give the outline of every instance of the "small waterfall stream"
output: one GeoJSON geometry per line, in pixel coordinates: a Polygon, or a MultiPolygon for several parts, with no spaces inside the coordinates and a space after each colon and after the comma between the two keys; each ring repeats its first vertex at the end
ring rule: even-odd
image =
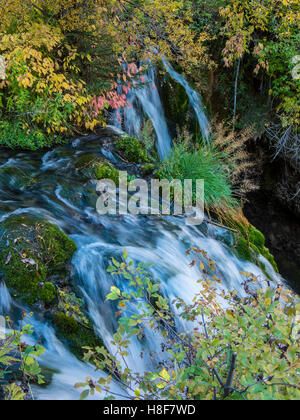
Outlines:
{"type": "Polygon", "coordinates": [[[10,311],[12,304],[12,299],[8,290],[5,284],[4,283],[0,283],[0,315],[4,315],[8,313],[10,311]]]}
{"type": "MultiPolygon", "coordinates": [[[[224,229],[203,224],[198,227],[187,226],[182,219],[174,217],[150,216],[100,216],[96,211],[96,203],[97,197],[95,185],[76,170],[76,161],[82,154],[93,153],[103,157],[102,138],[78,139],[71,145],[58,148],[45,154],[41,152],[21,154],[4,151],[0,157],[0,172],[3,165],[13,167],[15,175],[14,179],[0,176],[0,221],[11,214],[27,213],[40,215],[59,226],[74,239],[78,247],[73,259],[73,281],[78,287],[85,302],[96,333],[101,337],[109,350],[113,351],[111,341],[117,327],[116,308],[113,303],[106,302],[105,297],[113,284],[123,290],[129,290],[125,280],[109,275],[106,270],[111,257],[120,258],[125,247],[128,251],[129,255],[136,262],[149,262],[153,264],[150,271],[154,279],[161,280],[161,291],[171,300],[178,295],[190,304],[192,298],[199,290],[199,272],[196,266],[191,268],[186,252],[192,246],[205,250],[212,259],[217,262],[219,276],[225,280],[220,287],[240,291],[243,279],[240,270],[252,272],[259,277],[264,278],[263,272],[253,264],[241,261],[233,254],[228,244],[228,232],[224,229]],[[35,179],[35,182],[23,182],[27,180],[35,179]]],[[[30,322],[34,324],[36,337],[43,335],[43,341],[46,351],[42,358],[42,365],[52,371],[52,380],[50,385],[42,388],[35,386],[33,390],[36,398],[46,399],[55,398],[77,399],[79,394],[73,385],[89,376],[99,378],[101,373],[94,374],[92,367],[77,360],[60,341],[43,313],[38,312],[30,322]]],[[[153,363],[148,356],[150,350],[160,352],[160,336],[148,330],[142,342],[134,340],[129,349],[130,355],[128,362],[130,367],[141,372],[153,363]],[[144,358],[139,357],[143,351],[144,358]]],[[[6,287],[0,282],[0,314],[11,315],[18,305],[12,300],[6,287]]],[[[267,270],[272,277],[279,282],[280,278],[273,270],[268,262],[264,260],[267,270]]],[[[177,319],[178,329],[187,327],[177,319]]],[[[30,308],[21,308],[29,313],[30,308]]]]}
{"type": "MultiPolygon", "coordinates": [[[[155,68],[153,66],[149,66],[144,76],[144,80],[143,85],[131,89],[127,96],[128,107],[124,108],[121,113],[123,114],[121,120],[123,119],[125,131],[130,135],[139,138],[144,118],[144,114],[151,120],[157,137],[157,147],[160,158],[163,159],[167,156],[171,148],[171,139],[168,128],[163,107],[156,82],[155,68]]],[[[113,121],[120,129],[122,125],[118,116],[117,116],[121,111],[117,111],[114,115],[113,121]]]]}
{"type": "Polygon", "coordinates": [[[203,139],[208,143],[209,141],[210,130],[210,126],[206,115],[204,109],[202,101],[200,94],[191,87],[183,75],[176,72],[170,63],[164,58],[162,60],[165,68],[174,80],[175,80],[184,87],[189,98],[191,106],[192,106],[196,115],[201,131],[203,139]]]}
{"type": "MultiPolygon", "coordinates": [[[[120,111],[116,111],[113,116],[113,124],[121,129],[123,124],[125,132],[139,139],[145,115],[151,120],[157,137],[157,147],[159,155],[162,160],[167,157],[171,147],[172,141],[170,136],[167,122],[159,93],[159,89],[156,82],[156,74],[155,67],[149,66],[144,76],[144,81],[143,85],[131,89],[127,96],[127,101],[129,106],[120,111]]],[[[193,89],[183,75],[176,72],[167,60],[163,57],[162,61],[166,70],[175,81],[183,86],[187,94],[198,121],[204,141],[207,143],[209,142],[210,126],[205,112],[200,94],[193,89]]]]}

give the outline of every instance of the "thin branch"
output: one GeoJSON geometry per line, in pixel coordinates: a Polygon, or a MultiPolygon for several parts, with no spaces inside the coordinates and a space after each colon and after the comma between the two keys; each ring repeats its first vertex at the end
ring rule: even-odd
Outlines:
{"type": "Polygon", "coordinates": [[[224,396],[225,398],[229,396],[232,390],[232,385],[234,377],[234,374],[236,366],[237,353],[235,352],[232,354],[231,363],[227,380],[225,385],[225,389],[224,396]]]}

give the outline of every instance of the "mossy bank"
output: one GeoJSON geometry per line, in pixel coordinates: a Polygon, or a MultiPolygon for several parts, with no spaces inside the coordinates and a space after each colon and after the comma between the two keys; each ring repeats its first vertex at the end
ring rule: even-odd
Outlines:
{"type": "Polygon", "coordinates": [[[259,255],[262,255],[272,266],[275,272],[277,273],[279,272],[274,256],[270,253],[269,249],[265,245],[265,238],[263,234],[257,229],[254,226],[250,225],[248,226],[250,227],[242,229],[241,234],[236,235],[236,240],[235,249],[238,256],[242,259],[252,262],[257,263],[267,275],[266,270],[264,263],[259,260],[259,255]]]}

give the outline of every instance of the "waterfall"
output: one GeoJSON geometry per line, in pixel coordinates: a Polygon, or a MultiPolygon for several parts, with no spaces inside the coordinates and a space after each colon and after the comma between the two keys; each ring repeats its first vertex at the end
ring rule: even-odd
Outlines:
{"type": "Polygon", "coordinates": [[[187,81],[184,76],[176,72],[170,63],[164,58],[162,60],[166,70],[167,70],[171,77],[184,87],[189,98],[191,105],[195,112],[202,134],[204,141],[209,142],[210,126],[206,115],[204,109],[202,101],[200,94],[193,89],[192,88],[187,81]]]}
{"type": "Polygon", "coordinates": [[[10,310],[12,302],[12,299],[8,290],[5,284],[4,283],[0,283],[0,315],[6,315],[10,310]]]}
{"type": "Polygon", "coordinates": [[[140,134],[143,122],[143,111],[137,99],[136,93],[132,90],[128,95],[127,99],[130,106],[124,109],[124,127],[125,131],[131,135],[137,137],[135,138],[140,138],[140,134]]]}
{"type": "MultiPolygon", "coordinates": [[[[144,76],[144,82],[143,86],[139,86],[131,89],[127,96],[128,107],[114,112],[112,120],[113,125],[121,129],[123,121],[125,131],[130,135],[140,139],[141,131],[145,115],[151,120],[157,137],[157,147],[159,155],[162,160],[168,156],[172,143],[167,124],[164,111],[156,82],[155,67],[149,66],[144,76]]],[[[183,75],[177,73],[169,62],[164,57],[162,60],[165,68],[172,78],[184,87],[197,118],[201,131],[203,139],[207,145],[209,142],[210,130],[210,126],[205,112],[200,94],[191,87],[183,75]]],[[[118,79],[118,91],[122,93],[121,82],[118,79]]]]}
{"type": "MultiPolygon", "coordinates": [[[[168,128],[163,107],[156,83],[155,70],[154,66],[150,66],[144,76],[144,82],[142,86],[131,89],[127,97],[127,101],[129,106],[123,109],[124,129],[130,135],[140,138],[140,133],[145,114],[151,121],[157,137],[157,147],[160,158],[162,159],[166,158],[171,148],[171,139],[168,128]]],[[[114,122],[120,129],[120,118],[118,118],[118,110],[114,116],[114,122]]]]}
{"type": "Polygon", "coordinates": [[[155,69],[152,67],[150,67],[147,72],[145,78],[145,83],[144,88],[136,90],[136,95],[140,102],[146,115],[151,119],[154,128],[157,136],[157,145],[160,158],[163,159],[167,156],[171,148],[171,139],[169,134],[168,127],[166,122],[164,110],[162,104],[155,81],[155,69]]]}

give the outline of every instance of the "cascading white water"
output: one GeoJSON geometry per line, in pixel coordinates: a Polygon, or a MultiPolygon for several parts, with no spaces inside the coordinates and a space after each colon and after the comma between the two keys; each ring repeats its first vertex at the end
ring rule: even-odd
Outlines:
{"type": "Polygon", "coordinates": [[[0,315],[4,315],[8,313],[10,310],[12,303],[12,299],[8,290],[5,284],[4,283],[0,283],[0,315]]]}
{"type": "MultiPolygon", "coordinates": [[[[157,137],[157,147],[160,158],[163,159],[167,156],[171,148],[171,139],[166,120],[164,111],[156,83],[155,70],[154,66],[149,66],[144,75],[144,80],[143,85],[131,89],[127,97],[127,102],[130,105],[122,110],[125,131],[129,134],[138,138],[140,138],[140,133],[145,114],[151,121],[157,137]]],[[[122,118],[118,117],[119,111],[117,111],[114,115],[113,123],[120,128],[122,118]]]]}
{"type": "MultiPolygon", "coordinates": [[[[150,65],[145,74],[143,86],[136,87],[131,89],[127,96],[128,107],[120,111],[118,109],[113,115],[112,121],[113,125],[121,129],[123,122],[125,131],[130,135],[140,138],[140,135],[145,115],[151,120],[157,137],[157,146],[160,158],[163,159],[167,156],[171,148],[172,143],[167,124],[164,111],[156,82],[155,68],[150,65]]],[[[200,94],[191,87],[183,75],[177,73],[169,62],[165,58],[161,58],[167,72],[169,73],[171,77],[184,87],[196,116],[201,130],[203,140],[208,144],[210,133],[210,125],[204,109],[200,94]]]]}
{"type": "Polygon", "coordinates": [[[169,133],[164,111],[162,104],[155,81],[155,71],[154,67],[150,67],[147,72],[145,76],[145,86],[141,89],[137,89],[135,93],[140,102],[145,113],[151,120],[156,133],[157,139],[157,146],[160,158],[163,159],[167,156],[171,148],[171,139],[169,133]]]}
{"type": "MultiPolygon", "coordinates": [[[[218,270],[215,274],[223,280],[221,288],[242,291],[243,278],[240,271],[251,272],[264,279],[264,273],[255,265],[238,259],[227,244],[228,232],[218,227],[208,226],[204,224],[199,227],[186,226],[183,219],[174,217],[100,216],[96,211],[96,186],[76,169],[76,162],[81,154],[96,153],[100,158],[99,140],[88,142],[84,139],[71,145],[58,148],[54,152],[19,155],[15,153],[12,168],[21,170],[16,172],[17,182],[7,188],[10,179],[0,178],[0,221],[12,214],[20,214],[25,212],[45,218],[61,227],[73,238],[79,248],[71,261],[74,269],[73,284],[78,285],[86,305],[96,333],[100,336],[109,350],[114,351],[111,342],[117,327],[116,307],[114,303],[104,301],[113,284],[123,290],[129,290],[128,282],[124,279],[109,275],[106,270],[112,256],[119,259],[126,247],[130,256],[136,263],[141,261],[153,263],[150,272],[155,279],[161,281],[161,292],[172,301],[177,296],[182,298],[188,303],[201,290],[198,281],[199,272],[196,266],[190,267],[190,259],[185,252],[192,247],[203,249],[217,264],[218,270]],[[34,183],[21,185],[22,179],[23,168],[34,183]]],[[[46,387],[33,387],[34,396],[41,399],[54,398],[78,398],[79,392],[73,388],[74,383],[84,381],[89,375],[97,379],[104,374],[100,372],[94,373],[92,366],[78,361],[58,338],[49,321],[44,316],[44,312],[35,307],[36,318],[27,320],[35,327],[36,340],[42,336],[46,351],[42,358],[43,366],[53,371],[51,383],[46,387]]],[[[149,368],[150,363],[149,352],[154,351],[158,354],[154,361],[160,360],[161,340],[159,335],[147,330],[142,340],[135,339],[130,347],[129,366],[135,371],[142,371],[149,368]]],[[[0,306],[6,316],[10,310],[31,312],[31,308],[15,308],[4,285],[0,284],[0,306]]],[[[265,259],[263,261],[270,276],[280,282],[279,277],[265,259]]],[[[10,152],[3,152],[0,157],[0,165],[9,161],[10,152]]],[[[177,328],[189,328],[175,315],[177,328]]],[[[119,390],[118,393],[124,394],[124,390],[119,390]]]]}
{"type": "Polygon", "coordinates": [[[184,87],[189,98],[190,103],[194,110],[201,130],[203,139],[208,143],[209,141],[210,130],[210,126],[206,115],[204,109],[202,101],[200,94],[193,89],[189,84],[183,75],[176,72],[170,63],[164,58],[162,60],[166,70],[167,70],[171,77],[184,87]]]}
{"type": "Polygon", "coordinates": [[[135,92],[131,91],[128,95],[127,99],[130,106],[124,109],[124,127],[125,131],[131,135],[137,137],[135,138],[140,138],[140,135],[143,122],[143,112],[141,106],[137,100],[135,92]]]}

